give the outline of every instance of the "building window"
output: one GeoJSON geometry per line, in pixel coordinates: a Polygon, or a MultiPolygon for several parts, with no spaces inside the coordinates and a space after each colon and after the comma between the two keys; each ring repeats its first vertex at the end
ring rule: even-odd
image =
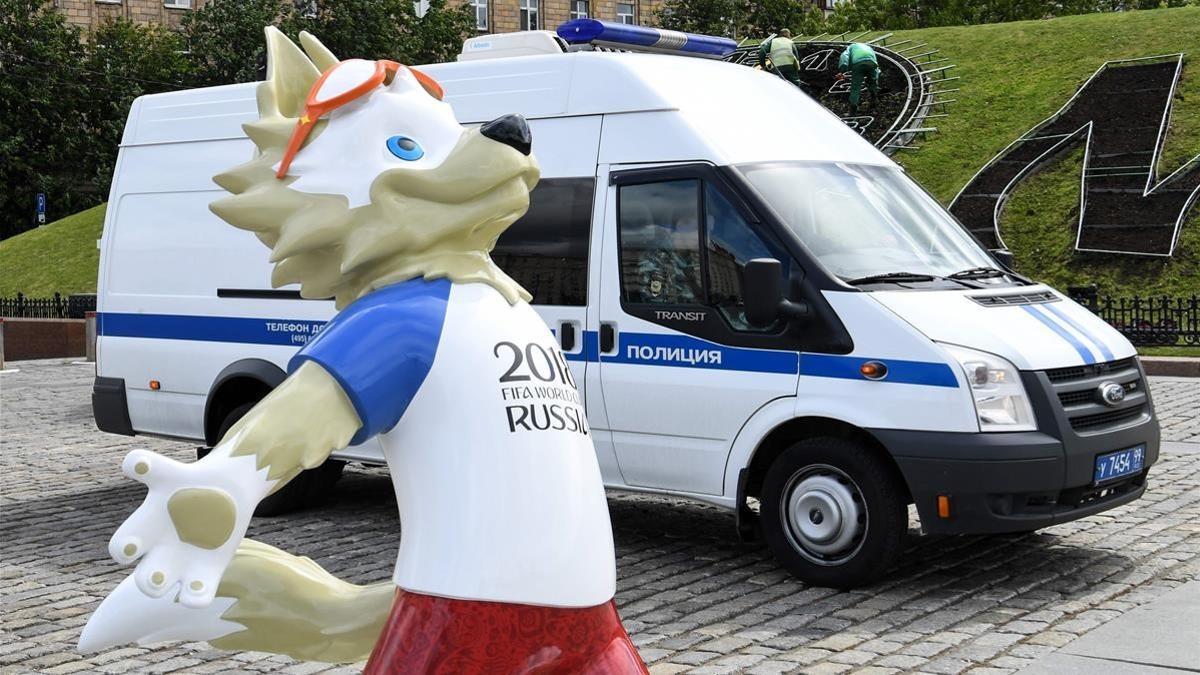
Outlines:
{"type": "Polygon", "coordinates": [[[570,4],[570,19],[584,19],[589,18],[589,0],[573,0],[570,4]]]}
{"type": "Polygon", "coordinates": [[[185,9],[189,9],[191,6],[191,0],[164,0],[164,6],[168,8],[185,9]]]}
{"type": "Polygon", "coordinates": [[[519,4],[520,30],[538,30],[540,26],[539,0],[519,0],[519,4]]]}
{"type": "Polygon", "coordinates": [[[617,3],[617,18],[618,22],[626,24],[636,24],[636,15],[635,4],[631,3],[617,3]]]}
{"type": "Polygon", "coordinates": [[[471,0],[470,3],[474,10],[475,18],[475,23],[477,30],[484,31],[488,30],[489,26],[488,17],[488,0],[471,0]]]}

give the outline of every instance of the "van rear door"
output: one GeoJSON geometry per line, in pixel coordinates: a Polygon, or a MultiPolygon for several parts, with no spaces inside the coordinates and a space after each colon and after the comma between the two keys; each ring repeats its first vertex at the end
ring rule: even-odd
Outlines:
{"type": "Polygon", "coordinates": [[[599,341],[600,376],[608,425],[622,475],[628,485],[714,495],[722,494],[725,462],[735,434],[755,411],[774,398],[796,395],[799,349],[780,324],[765,329],[753,327],[745,320],[742,291],[743,268],[750,259],[768,257],[790,261],[783,245],[759,223],[715,167],[700,163],[611,171],[605,205],[605,238],[600,290],[599,341]]]}

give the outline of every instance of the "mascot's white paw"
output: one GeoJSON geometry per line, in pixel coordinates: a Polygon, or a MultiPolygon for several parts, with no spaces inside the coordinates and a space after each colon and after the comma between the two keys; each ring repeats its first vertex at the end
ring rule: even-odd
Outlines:
{"type": "Polygon", "coordinates": [[[145,595],[139,589],[132,574],[112,591],[92,614],[80,637],[78,648],[82,653],[91,653],[121,645],[132,644],[146,645],[158,642],[179,640],[190,641],[209,641],[245,629],[241,624],[220,619],[222,615],[236,602],[233,598],[218,597],[206,607],[198,609],[189,608],[176,601],[174,593],[168,593],[156,598],[145,595]]]}
{"type": "Polygon", "coordinates": [[[128,453],[121,466],[127,476],[145,484],[149,490],[144,502],[122,525],[109,541],[109,553],[118,562],[124,564],[139,561],[132,578],[142,593],[153,598],[166,595],[188,607],[201,608],[212,602],[218,583],[244,535],[256,504],[265,496],[272,482],[266,479],[266,470],[257,470],[253,456],[219,456],[216,449],[210,457],[195,463],[184,464],[146,450],[136,450],[128,453]]]}

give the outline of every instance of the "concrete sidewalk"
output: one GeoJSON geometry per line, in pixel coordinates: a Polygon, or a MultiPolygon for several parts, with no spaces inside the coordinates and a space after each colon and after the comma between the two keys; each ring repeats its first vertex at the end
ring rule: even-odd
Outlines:
{"type": "Polygon", "coordinates": [[[1183,585],[1156,600],[1135,609],[1069,643],[1057,651],[1041,659],[1031,666],[1020,671],[1018,675],[1063,675],[1104,673],[1108,675],[1186,673],[1200,673],[1200,579],[1183,585]]]}

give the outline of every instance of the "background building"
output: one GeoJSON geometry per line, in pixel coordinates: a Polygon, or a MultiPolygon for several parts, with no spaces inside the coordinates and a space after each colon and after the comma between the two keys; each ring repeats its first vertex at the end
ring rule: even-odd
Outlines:
{"type": "Polygon", "coordinates": [[[642,25],[648,25],[653,21],[655,11],[663,4],[661,0],[466,0],[475,10],[477,28],[482,32],[492,33],[525,30],[551,30],[571,19],[588,18],[642,25]]]}
{"type": "MultiPolygon", "coordinates": [[[[562,23],[575,18],[591,18],[649,26],[663,0],[462,0],[474,9],[477,29],[482,33],[511,32],[521,30],[552,30],[562,23]]],[[[187,10],[204,5],[205,0],[56,0],[56,5],[72,24],[85,28],[92,28],[109,20],[121,17],[143,23],[155,23],[177,28],[187,10]]]]}
{"type": "Polygon", "coordinates": [[[184,14],[190,9],[203,5],[206,0],[56,0],[55,5],[67,18],[69,22],[85,29],[93,28],[107,21],[121,17],[141,23],[154,23],[178,28],[184,14]]]}

